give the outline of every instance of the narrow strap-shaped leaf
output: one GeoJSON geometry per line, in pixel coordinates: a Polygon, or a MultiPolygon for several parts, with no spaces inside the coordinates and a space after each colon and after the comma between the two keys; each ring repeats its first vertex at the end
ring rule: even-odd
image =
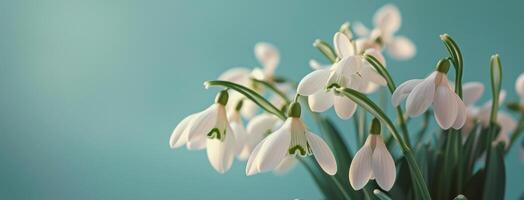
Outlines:
{"type": "Polygon", "coordinates": [[[497,122],[497,115],[499,104],[499,96],[501,88],[502,74],[502,67],[499,56],[496,54],[491,57],[490,64],[490,74],[491,80],[492,96],[492,100],[490,120],[493,123],[497,122]]]}
{"type": "Polygon", "coordinates": [[[203,84],[207,87],[215,86],[219,86],[231,89],[236,91],[240,93],[246,97],[251,100],[263,109],[272,114],[273,114],[283,120],[287,119],[286,118],[285,114],[282,112],[258,93],[248,88],[238,84],[227,81],[214,80],[212,81],[207,81],[203,84]]]}
{"type": "Polygon", "coordinates": [[[421,171],[417,163],[412,151],[406,142],[403,138],[401,138],[392,122],[382,110],[372,101],[368,97],[357,91],[350,88],[335,88],[336,92],[342,94],[356,103],[384,123],[392,135],[398,142],[405,157],[408,163],[411,173],[414,177],[414,186],[420,191],[422,199],[431,199],[427,185],[426,185],[421,171]]]}
{"type": "Polygon", "coordinates": [[[486,177],[483,194],[483,199],[486,200],[504,199],[505,190],[506,176],[504,160],[504,144],[500,143],[499,144],[491,146],[491,154],[487,158],[488,162],[486,168],[486,177]]]}
{"type": "Polygon", "coordinates": [[[455,41],[447,34],[443,34],[442,36],[441,34],[441,40],[442,40],[452,59],[455,70],[456,75],[455,84],[455,91],[460,98],[462,98],[462,85],[463,63],[463,58],[460,49],[455,41]]]}
{"type": "Polygon", "coordinates": [[[379,189],[375,189],[374,191],[373,189],[373,194],[374,192],[375,196],[381,200],[392,200],[389,196],[380,190],[379,189]]]}

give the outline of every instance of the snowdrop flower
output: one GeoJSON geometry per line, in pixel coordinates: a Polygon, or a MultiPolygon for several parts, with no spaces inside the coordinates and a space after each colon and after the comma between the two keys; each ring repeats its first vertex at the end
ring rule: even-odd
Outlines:
{"type": "MultiPolygon", "coordinates": [[[[278,50],[271,44],[263,42],[258,42],[255,46],[254,50],[255,56],[261,64],[263,68],[258,68],[250,69],[242,67],[238,67],[232,68],[226,71],[220,75],[218,79],[220,80],[233,82],[244,86],[254,90],[260,93],[264,91],[250,80],[253,78],[270,82],[273,82],[274,72],[280,61],[280,56],[278,50]]],[[[248,118],[252,118],[255,114],[257,110],[256,104],[250,100],[245,99],[244,96],[236,92],[232,92],[230,96],[230,102],[234,102],[233,105],[236,105],[239,101],[244,100],[243,107],[241,111],[243,117],[248,118]]],[[[232,110],[235,108],[230,106],[229,105],[228,110],[232,110]]]]}
{"type": "MultiPolygon", "coordinates": [[[[271,133],[277,130],[284,123],[279,118],[271,114],[267,113],[263,113],[256,116],[250,120],[247,126],[247,138],[244,144],[240,155],[240,159],[247,160],[256,146],[258,144],[271,133]]],[[[293,157],[287,157],[272,171],[278,174],[284,174],[288,171],[294,167],[297,162],[293,157]]]]}
{"type": "Polygon", "coordinates": [[[247,125],[246,131],[247,133],[247,138],[244,144],[240,154],[240,159],[247,160],[251,154],[256,145],[258,144],[271,133],[277,130],[278,126],[282,125],[282,120],[275,116],[271,114],[267,113],[263,113],[256,116],[251,119],[247,125]]]}
{"type": "Polygon", "coordinates": [[[290,106],[288,114],[289,117],[279,129],[269,135],[256,146],[248,160],[246,170],[247,176],[272,170],[274,169],[286,159],[297,156],[306,156],[313,155],[323,170],[330,175],[334,175],[337,170],[337,165],[333,154],[326,143],[318,136],[306,129],[305,125],[300,118],[301,112],[300,104],[296,102],[290,106]]]}
{"type": "MultiPolygon", "coordinates": [[[[333,106],[338,116],[343,119],[347,119],[352,116],[356,109],[356,104],[348,98],[339,95],[330,89],[330,87],[346,87],[365,92],[371,92],[373,90],[373,84],[386,85],[385,79],[379,74],[373,68],[364,58],[362,55],[355,54],[354,50],[354,46],[344,33],[337,32],[334,36],[334,45],[338,56],[340,60],[329,67],[316,70],[305,76],[299,83],[297,91],[300,95],[307,96],[311,110],[315,112],[323,112],[333,106]]],[[[379,52],[371,49],[367,53],[373,55],[379,59],[383,59],[379,52]]],[[[315,61],[311,63],[317,67],[315,61]]]]}
{"type": "Polygon", "coordinates": [[[377,10],[373,18],[374,29],[370,31],[366,26],[359,22],[355,23],[354,30],[357,35],[361,37],[360,41],[363,45],[376,48],[377,46],[381,46],[385,48],[391,56],[397,59],[404,60],[412,58],[416,53],[416,48],[412,41],[404,36],[395,36],[395,34],[401,26],[401,16],[400,12],[396,6],[391,4],[387,4],[377,10]]]}
{"type": "MultiPolygon", "coordinates": [[[[482,96],[484,89],[483,83],[475,82],[468,82],[463,85],[463,98],[464,102],[467,107],[466,111],[467,115],[466,123],[463,128],[463,132],[468,135],[472,130],[474,125],[477,121],[485,128],[489,126],[490,120],[492,101],[489,101],[485,103],[480,107],[475,106],[475,102],[482,96]]],[[[509,133],[516,128],[517,122],[508,114],[502,111],[498,111],[497,118],[497,123],[502,127],[495,141],[496,142],[504,142],[506,146],[509,145],[509,133]]],[[[502,90],[499,95],[499,104],[503,103],[506,95],[506,91],[502,90]]]]}
{"type": "Polygon", "coordinates": [[[228,101],[228,93],[225,91],[221,91],[217,96],[215,103],[205,110],[197,114],[192,115],[183,120],[177,127],[171,136],[170,143],[171,147],[174,148],[181,146],[181,143],[187,143],[188,149],[200,149],[207,148],[207,153],[209,161],[215,170],[220,173],[224,173],[230,169],[236,152],[237,138],[228,120],[225,107],[228,101]]]}
{"type": "Polygon", "coordinates": [[[349,170],[349,181],[354,190],[360,190],[371,180],[375,179],[378,185],[384,190],[389,191],[394,184],[396,177],[396,168],[392,156],[385,145],[382,137],[380,134],[380,122],[375,118],[372,122],[369,135],[361,149],[356,153],[349,170]]]}
{"type": "Polygon", "coordinates": [[[462,100],[456,95],[448,82],[447,73],[449,69],[450,63],[446,58],[439,61],[437,69],[426,78],[424,79],[415,79],[407,81],[402,84],[396,89],[392,95],[392,103],[395,107],[400,105],[401,101],[407,98],[406,103],[406,114],[412,117],[418,116],[428,109],[430,105],[433,105],[434,115],[439,126],[443,129],[450,129],[448,128],[460,129],[464,124],[466,120],[466,108],[462,100]]]}

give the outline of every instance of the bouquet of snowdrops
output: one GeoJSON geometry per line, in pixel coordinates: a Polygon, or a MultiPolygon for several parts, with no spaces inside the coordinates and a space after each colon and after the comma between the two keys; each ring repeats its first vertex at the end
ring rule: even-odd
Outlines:
{"type": "MultiPolygon", "coordinates": [[[[299,163],[307,169],[326,199],[503,199],[505,190],[505,156],[524,129],[524,101],[502,104],[506,93],[501,89],[502,67],[499,55],[492,55],[490,64],[492,100],[477,108],[474,102],[482,96],[485,87],[479,82],[462,83],[463,59],[458,45],[449,35],[443,34],[440,38],[449,55],[444,55],[437,63],[435,68],[427,68],[429,76],[419,79],[412,79],[398,85],[390,75],[382,52],[386,52],[394,59],[408,59],[414,56],[416,49],[414,44],[406,37],[394,35],[400,26],[401,19],[398,9],[392,5],[386,5],[377,11],[374,17],[374,29],[369,29],[360,23],[350,27],[349,23],[343,24],[333,37],[333,47],[321,40],[316,40],[313,45],[331,62],[325,65],[311,59],[310,64],[314,71],[306,75],[298,84],[274,73],[280,58],[275,46],[267,43],[260,43],[255,46],[255,55],[263,67],[254,69],[234,68],[225,72],[216,80],[204,82],[206,87],[219,87],[224,88],[207,109],[188,116],[177,125],[170,138],[171,149],[185,146],[192,150],[206,149],[211,166],[220,173],[228,171],[235,159],[247,160],[246,171],[247,176],[270,171],[283,173],[299,163]],[[354,133],[341,133],[332,120],[320,114],[332,107],[341,120],[353,119],[356,129],[354,133]],[[380,106],[366,95],[376,92],[380,87],[385,87],[381,91],[391,96],[391,102],[380,106]],[[313,133],[301,118],[305,114],[310,114],[322,133],[313,133]],[[503,105],[520,113],[521,119],[517,122],[499,109],[503,105]],[[409,119],[422,116],[420,129],[408,130],[409,119]],[[357,152],[353,152],[344,139],[354,134],[357,152]],[[429,120],[433,117],[439,127],[438,132],[430,134],[429,120]],[[396,118],[389,116],[384,110],[386,106],[394,106],[396,118]],[[454,73],[455,81],[448,81],[448,73],[454,73]],[[391,148],[399,148],[397,155],[391,153],[391,148]],[[255,115],[258,109],[264,110],[261,114],[255,115]]],[[[524,77],[522,74],[516,84],[517,93],[524,99],[524,77]]]]}

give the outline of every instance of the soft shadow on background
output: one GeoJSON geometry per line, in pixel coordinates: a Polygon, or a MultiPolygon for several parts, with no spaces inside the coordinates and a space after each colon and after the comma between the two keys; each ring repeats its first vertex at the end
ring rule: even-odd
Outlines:
{"type": "MultiPolygon", "coordinates": [[[[0,1],[0,199],[275,199],[319,199],[321,195],[303,168],[299,167],[286,176],[280,177],[269,173],[250,177],[244,175],[245,162],[237,162],[225,176],[217,174],[208,163],[205,151],[190,152],[182,148],[174,151],[168,148],[168,139],[171,131],[184,116],[202,109],[212,102],[214,91],[206,91],[201,83],[205,80],[214,79],[227,68],[237,66],[252,67],[258,65],[253,55],[253,46],[258,40],[274,43],[280,50],[282,58],[277,73],[286,75],[297,81],[310,71],[307,63],[310,58],[323,58],[311,45],[315,38],[331,41],[332,35],[344,21],[362,21],[369,26],[374,11],[387,1],[305,1],[301,0],[229,1],[89,1],[51,0],[47,1],[0,1]]],[[[399,33],[409,37],[417,44],[418,54],[413,60],[402,62],[388,59],[388,65],[397,83],[422,76],[430,72],[439,58],[446,55],[438,36],[446,32],[453,36],[462,48],[465,61],[465,81],[478,80],[488,84],[489,78],[488,62],[491,54],[500,53],[504,69],[504,86],[509,93],[508,99],[516,99],[514,80],[524,70],[522,53],[524,29],[521,22],[524,18],[523,5],[517,1],[500,2],[488,1],[410,1],[394,2],[402,11],[403,23],[399,33]]],[[[517,153],[514,148],[507,161],[507,199],[515,199],[523,192],[524,176],[523,163],[517,159],[517,153]]],[[[351,121],[338,122],[352,140],[351,121]]]]}

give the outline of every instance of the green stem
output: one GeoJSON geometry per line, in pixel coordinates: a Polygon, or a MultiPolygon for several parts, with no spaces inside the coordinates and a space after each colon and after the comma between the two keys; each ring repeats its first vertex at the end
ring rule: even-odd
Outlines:
{"type": "MultiPolygon", "coordinates": [[[[393,94],[396,89],[396,85],[393,80],[388,70],[382,64],[378,59],[371,55],[365,55],[366,60],[370,63],[381,76],[386,80],[387,84],[387,86],[391,94],[393,94]]],[[[399,124],[402,131],[403,136],[407,143],[410,148],[411,144],[408,130],[406,121],[404,117],[404,113],[402,109],[399,104],[396,108],[397,119],[399,124]]]]}
{"type": "Polygon", "coordinates": [[[271,90],[286,102],[286,104],[288,104],[292,102],[289,100],[287,95],[283,92],[278,89],[275,85],[270,83],[266,81],[256,79],[252,78],[251,80],[256,83],[264,85],[266,87],[271,90]]]}

